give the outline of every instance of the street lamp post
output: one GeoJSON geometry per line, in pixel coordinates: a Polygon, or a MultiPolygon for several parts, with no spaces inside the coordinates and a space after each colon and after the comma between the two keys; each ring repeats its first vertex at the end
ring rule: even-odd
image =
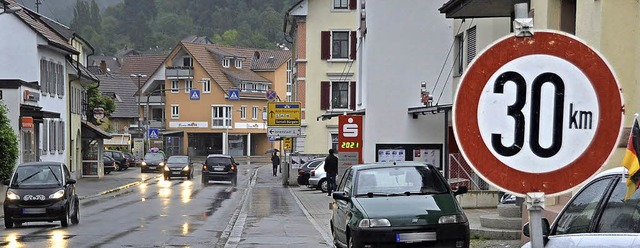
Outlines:
{"type": "MultiPolygon", "coordinates": [[[[138,93],[137,91],[138,99],[137,103],[138,105],[138,109],[140,108],[141,102],[141,93],[142,95],[141,88],[141,78],[145,78],[148,76],[143,74],[137,73],[139,74],[133,74],[129,75],[132,77],[136,77],[137,78],[138,88],[138,93]]],[[[141,120],[144,118],[140,117],[138,119],[138,130],[143,136],[143,138],[147,135],[142,133],[143,132],[141,120]]],[[[142,146],[143,154],[145,150],[146,150],[145,145],[142,146]]]]}

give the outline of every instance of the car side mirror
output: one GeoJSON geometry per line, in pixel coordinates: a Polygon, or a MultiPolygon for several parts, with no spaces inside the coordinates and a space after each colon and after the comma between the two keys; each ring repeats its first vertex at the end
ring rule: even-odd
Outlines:
{"type": "Polygon", "coordinates": [[[345,192],[333,192],[332,195],[333,199],[339,200],[343,200],[348,202],[352,201],[350,199],[345,192]]]}
{"type": "Polygon", "coordinates": [[[68,181],[67,179],[67,184],[75,184],[76,182],[77,181],[73,179],[69,179],[68,181]]]}
{"type": "Polygon", "coordinates": [[[235,165],[238,166],[240,164],[236,162],[235,165]]]}
{"type": "Polygon", "coordinates": [[[454,196],[464,194],[468,192],[468,187],[466,186],[458,186],[456,190],[453,191],[454,195],[454,196]]]}
{"type": "Polygon", "coordinates": [[[10,184],[10,180],[8,179],[4,179],[6,180],[2,180],[2,184],[8,186],[10,184]]]}
{"type": "MultiPolygon", "coordinates": [[[[547,237],[549,235],[550,231],[550,226],[548,221],[546,218],[542,218],[542,231],[543,237],[547,237]]],[[[523,227],[523,228],[522,232],[525,236],[530,237],[530,222],[527,222],[523,227]]]]}

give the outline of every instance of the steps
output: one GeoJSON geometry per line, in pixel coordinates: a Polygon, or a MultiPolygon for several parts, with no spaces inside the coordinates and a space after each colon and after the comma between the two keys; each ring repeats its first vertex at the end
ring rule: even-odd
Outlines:
{"type": "Polygon", "coordinates": [[[486,239],[499,240],[519,240],[522,232],[522,220],[520,207],[513,204],[501,204],[497,206],[497,214],[491,214],[480,216],[480,227],[471,227],[471,237],[478,237],[486,239]]]}

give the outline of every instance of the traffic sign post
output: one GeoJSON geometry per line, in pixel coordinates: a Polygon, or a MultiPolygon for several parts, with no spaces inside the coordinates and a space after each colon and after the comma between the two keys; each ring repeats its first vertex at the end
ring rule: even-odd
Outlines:
{"type": "MultiPolygon", "coordinates": [[[[511,35],[497,41],[476,57],[464,74],[456,92],[453,110],[453,129],[462,154],[479,176],[497,188],[521,197],[528,195],[527,202],[539,210],[544,207],[544,195],[549,196],[559,195],[576,187],[595,174],[608,159],[616,145],[622,125],[623,105],[621,90],[609,65],[595,50],[573,36],[553,31],[536,31],[532,37],[520,38],[511,35]]],[[[539,224],[536,216],[529,217],[537,219],[530,224],[539,224]]]]}

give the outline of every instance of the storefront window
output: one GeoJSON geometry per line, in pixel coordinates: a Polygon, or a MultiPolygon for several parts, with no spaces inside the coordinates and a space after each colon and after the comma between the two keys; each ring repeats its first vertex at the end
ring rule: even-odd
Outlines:
{"type": "Polygon", "coordinates": [[[97,176],[98,172],[99,160],[98,162],[99,154],[99,146],[97,141],[93,140],[83,139],[82,142],[82,147],[84,148],[83,153],[82,163],[83,169],[83,175],[93,175],[97,176]]]}

